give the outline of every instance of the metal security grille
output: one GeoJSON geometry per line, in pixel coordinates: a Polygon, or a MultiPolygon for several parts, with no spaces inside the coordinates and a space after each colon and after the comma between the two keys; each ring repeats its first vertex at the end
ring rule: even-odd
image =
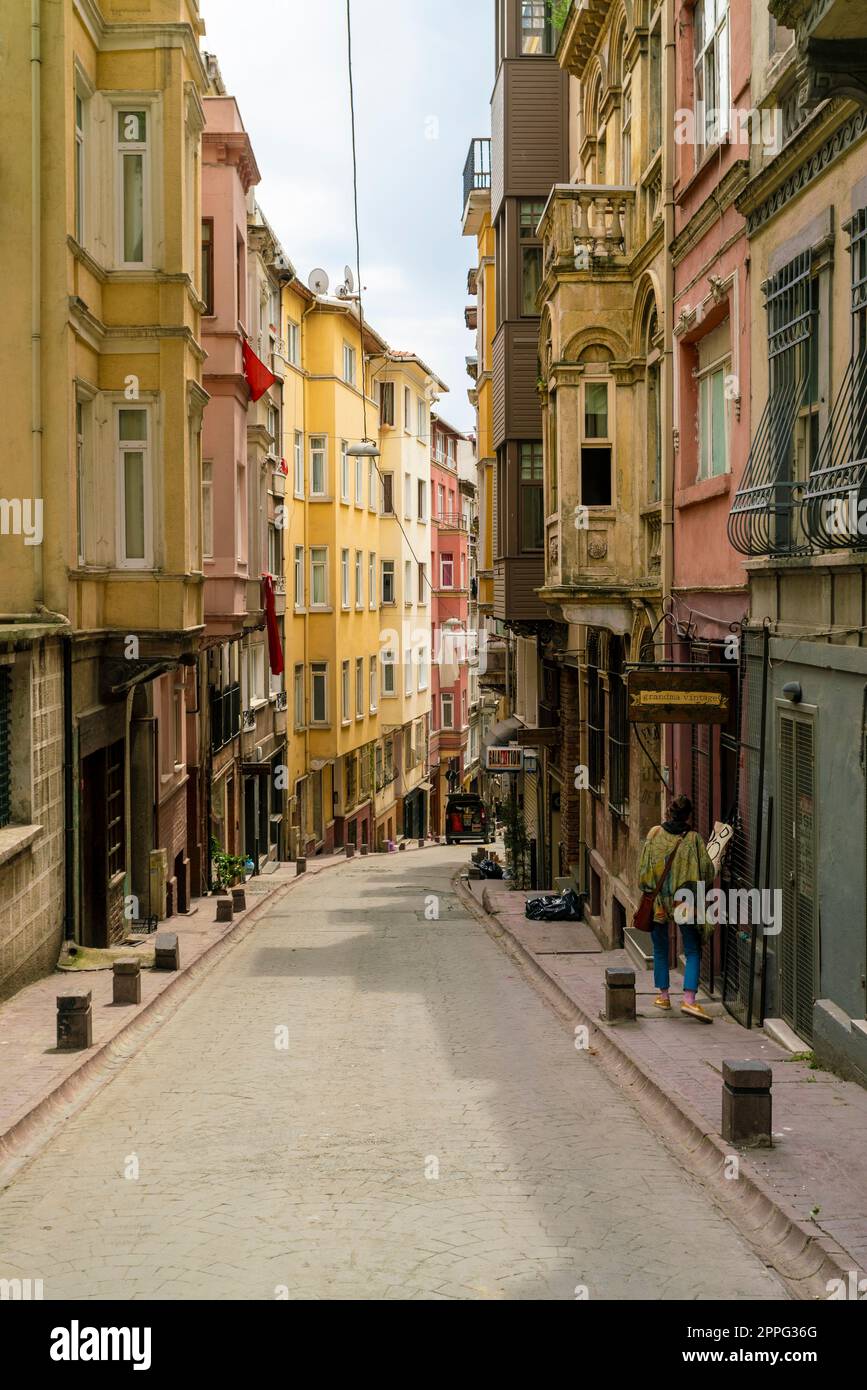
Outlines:
{"type": "Polygon", "coordinates": [[[815,366],[814,338],[817,313],[817,286],[812,274],[812,254],[809,250],[800,254],[766,282],[770,376],[768,401],[757,430],[741,484],[733,502],[728,525],[730,542],[740,554],[757,556],[808,549],[795,508],[796,494],[805,480],[796,475],[795,426],[798,413],[809,393],[811,400],[815,366]]]}
{"type": "Polygon", "coordinates": [[[597,793],[601,792],[604,777],[605,763],[605,715],[600,673],[599,638],[597,633],[591,633],[588,638],[587,654],[588,710],[587,720],[588,734],[588,777],[591,789],[597,793]]]}
{"type": "Polygon", "coordinates": [[[619,815],[626,815],[629,795],[629,744],[630,732],[628,720],[626,686],[623,670],[624,663],[623,644],[621,638],[613,637],[609,643],[609,806],[619,815]]]}
{"type": "Polygon", "coordinates": [[[8,667],[2,666],[0,670],[0,827],[7,825],[11,819],[11,674],[8,667]]]}
{"type": "Polygon", "coordinates": [[[867,372],[867,209],[861,209],[849,222],[851,273],[851,350],[849,366],[830,414],[826,431],[817,450],[813,468],[804,491],[802,517],[804,530],[818,549],[867,548],[867,372]]]}
{"type": "Polygon", "coordinates": [[[107,870],[109,881],[124,868],[124,773],[125,745],[122,739],[108,749],[106,757],[106,826],[107,870]]]}
{"type": "MultiPolygon", "coordinates": [[[[768,669],[768,640],[766,630],[747,629],[742,632],[737,723],[736,732],[723,731],[720,738],[720,756],[723,790],[732,799],[724,814],[735,830],[727,859],[725,887],[735,890],[761,887],[763,853],[766,847],[764,835],[772,810],[765,797],[766,704],[768,669]]],[[[722,995],[725,1008],[746,1028],[763,1012],[755,997],[759,925],[728,923],[722,928],[722,995]]]]}
{"type": "Polygon", "coordinates": [[[780,944],[780,987],[782,1016],[798,1035],[808,1041],[812,1040],[816,950],[814,780],[814,731],[810,718],[781,715],[779,726],[780,762],[780,857],[783,899],[783,920],[780,944]]]}

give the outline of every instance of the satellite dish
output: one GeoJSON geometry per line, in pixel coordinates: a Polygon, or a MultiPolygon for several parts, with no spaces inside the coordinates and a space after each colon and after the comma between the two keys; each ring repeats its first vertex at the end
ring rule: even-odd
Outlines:
{"type": "Polygon", "coordinates": [[[327,294],[330,282],[327,273],[320,268],[312,270],[308,280],[308,286],[315,294],[320,295],[327,294]]]}
{"type": "Polygon", "coordinates": [[[352,269],[347,265],[344,270],[345,284],[347,289],[350,294],[354,292],[355,284],[352,269]]]}

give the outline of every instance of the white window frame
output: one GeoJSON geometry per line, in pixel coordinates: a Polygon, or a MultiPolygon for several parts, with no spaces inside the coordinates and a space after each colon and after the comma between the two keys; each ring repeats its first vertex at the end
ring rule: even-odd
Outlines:
{"type": "Polygon", "coordinates": [[[419,606],[427,606],[428,601],[427,590],[427,563],[423,561],[418,561],[418,602],[419,606]]]}
{"type": "Polygon", "coordinates": [[[355,457],[355,494],[354,501],[356,508],[362,509],[364,505],[364,485],[363,462],[363,456],[359,455],[355,457]]]}
{"type": "Polygon", "coordinates": [[[413,590],[412,586],[413,566],[412,560],[408,559],[404,563],[404,602],[406,607],[411,607],[413,603],[413,590]]]}
{"type": "Polygon", "coordinates": [[[454,694],[451,692],[441,692],[441,717],[440,728],[444,730],[455,730],[454,717],[454,694]],[[448,709],[448,718],[445,716],[448,709]]]}
{"type": "Polygon", "coordinates": [[[396,568],[394,559],[383,559],[381,562],[381,602],[382,606],[393,606],[397,604],[396,587],[396,568]],[[386,577],[390,575],[391,583],[391,599],[386,598],[386,577]]]}
{"type": "Polygon", "coordinates": [[[355,689],[356,711],[356,720],[361,720],[365,717],[364,694],[364,657],[357,657],[355,665],[355,689]]]}
{"type": "Polygon", "coordinates": [[[418,516],[418,521],[426,524],[428,520],[428,503],[427,484],[425,479],[417,479],[417,486],[418,516]]]}
{"type": "Polygon", "coordinates": [[[288,318],[287,323],[286,350],[289,364],[300,368],[300,324],[288,318]]]}
{"type": "Polygon", "coordinates": [[[305,727],[305,669],[303,664],[296,664],[294,668],[293,685],[293,708],[294,728],[299,731],[305,727]]]}
{"type": "Polygon", "coordinates": [[[421,397],[417,397],[417,436],[420,441],[424,442],[427,432],[427,409],[425,401],[421,397]]]}
{"type": "Polygon", "coordinates": [[[404,386],[404,429],[407,434],[412,434],[412,394],[409,386],[404,386]]]}
{"type": "Polygon", "coordinates": [[[353,387],[357,387],[357,351],[351,344],[344,340],[343,345],[343,380],[345,384],[353,387]]]}
{"type": "Polygon", "coordinates": [[[355,606],[357,610],[363,610],[364,606],[364,591],[363,568],[364,552],[360,550],[356,550],[355,555],[355,606]]]}
{"type": "Polygon", "coordinates": [[[329,607],[329,594],[328,571],[329,559],[327,546],[315,546],[310,548],[310,611],[327,611],[329,607]],[[324,599],[319,602],[314,601],[316,589],[315,576],[318,569],[322,570],[323,577],[324,599]]]}
{"type": "Polygon", "coordinates": [[[368,594],[369,610],[377,609],[377,557],[375,552],[369,552],[368,557],[368,594]]]}
{"type": "Polygon", "coordinates": [[[728,354],[712,362],[696,373],[697,445],[697,481],[701,482],[726,475],[731,472],[729,406],[725,392],[727,378],[731,372],[732,356],[728,354]],[[717,376],[722,376],[723,401],[723,443],[725,466],[719,473],[713,471],[714,433],[713,428],[713,394],[712,379],[717,376]],[[707,440],[709,455],[709,470],[703,468],[704,441],[707,440]]]}
{"type": "Polygon", "coordinates": [[[311,435],[310,440],[310,498],[328,498],[328,437],[324,435],[311,435]],[[314,459],[322,457],[322,489],[317,491],[314,459]]]}
{"type": "Polygon", "coordinates": [[[304,439],[303,432],[296,430],[294,434],[294,492],[296,498],[303,498],[305,481],[304,458],[304,439]]]}
{"type": "Polygon", "coordinates": [[[347,727],[352,721],[351,700],[351,677],[350,660],[342,660],[341,671],[342,724],[347,727]]]}
{"type": "Polygon", "coordinates": [[[342,607],[344,611],[350,610],[350,583],[349,560],[350,554],[349,549],[345,548],[341,550],[341,597],[342,607]]]}
{"type": "Polygon", "coordinates": [[[693,68],[694,82],[696,163],[700,162],[707,149],[722,142],[729,131],[730,83],[730,49],[729,0],[697,0],[694,12],[695,38],[693,68]],[[718,120],[713,140],[708,139],[708,113],[712,111],[717,112],[718,120]],[[711,63],[715,80],[715,93],[707,93],[707,71],[711,63]],[[702,91],[703,119],[699,119],[698,97],[699,85],[702,91]],[[700,29],[704,31],[702,42],[698,43],[700,29]],[[712,30],[707,23],[708,17],[713,20],[712,30]]]}
{"type": "Polygon", "coordinates": [[[213,479],[213,460],[202,459],[202,533],[203,559],[211,561],[214,557],[214,502],[213,479]]]}
{"type": "Polygon", "coordinates": [[[454,568],[454,556],[451,554],[441,554],[439,558],[440,560],[440,588],[443,590],[453,590],[455,577],[454,568]],[[448,584],[446,581],[446,568],[447,564],[450,568],[450,575],[448,584]]]}
{"type": "Polygon", "coordinates": [[[378,707],[378,656],[371,656],[369,660],[368,683],[369,711],[372,714],[376,714],[378,707]]]}
{"type": "Polygon", "coordinates": [[[252,644],[250,651],[250,668],[251,674],[250,707],[257,707],[267,703],[268,697],[265,686],[265,648],[263,642],[252,644]]]}
{"type": "Polygon", "coordinates": [[[412,488],[413,478],[411,473],[408,472],[404,474],[404,516],[406,520],[412,520],[412,488]]]}
{"type": "Polygon", "coordinates": [[[350,474],[348,450],[348,442],[341,439],[340,450],[341,486],[341,501],[348,505],[350,501],[350,474]]]}
{"type": "Polygon", "coordinates": [[[327,726],[329,721],[328,662],[312,662],[310,668],[310,726],[320,727],[327,726]],[[323,718],[316,718],[316,687],[321,680],[323,701],[323,718]]]}
{"type": "Polygon", "coordinates": [[[304,547],[296,545],[294,549],[294,607],[296,612],[303,612],[305,608],[305,576],[304,547]]]}
{"type": "Polygon", "coordinates": [[[397,697],[396,664],[396,656],[393,648],[387,648],[382,651],[381,659],[382,671],[382,680],[381,687],[383,699],[397,697]]]}
{"type": "Polygon", "coordinates": [[[372,512],[377,512],[378,508],[378,473],[376,463],[374,459],[370,457],[368,471],[368,509],[372,512]]]}
{"type": "Polygon", "coordinates": [[[138,99],[132,94],[125,95],[125,99],[111,104],[113,162],[115,186],[115,251],[116,263],[119,268],[139,269],[151,267],[153,262],[152,199],[152,142],[154,138],[154,104],[152,100],[138,99]],[[124,157],[128,154],[142,154],[142,260],[129,262],[125,257],[124,236],[124,190],[123,171],[124,157]],[[119,120],[122,114],[129,116],[144,113],[146,124],[146,139],[142,141],[122,141],[119,134],[119,120]]]}
{"type": "Polygon", "coordinates": [[[116,402],[114,416],[115,469],[118,502],[117,509],[117,568],[135,570],[147,570],[153,568],[153,468],[152,461],[154,414],[151,405],[141,400],[133,403],[116,402]],[[125,544],[125,471],[123,461],[125,453],[139,453],[143,454],[143,466],[142,471],[144,558],[127,558],[125,544]],[[135,411],[144,412],[146,420],[146,440],[120,440],[120,416],[123,411],[129,413],[135,411]]]}

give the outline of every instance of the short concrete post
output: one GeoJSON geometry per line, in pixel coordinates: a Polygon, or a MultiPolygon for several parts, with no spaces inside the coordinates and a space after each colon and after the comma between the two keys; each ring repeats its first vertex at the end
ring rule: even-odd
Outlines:
{"type": "MultiPolygon", "coordinates": [[[[176,971],[180,969],[179,944],[177,933],[158,933],[155,939],[155,949],[154,966],[155,970],[176,971]]],[[[231,901],[227,904],[231,909],[231,901]]]]}
{"type": "Polygon", "coordinates": [[[296,877],[306,873],[307,869],[307,861],[306,857],[298,857],[296,860],[296,877]]]}
{"type": "Polygon", "coordinates": [[[636,1021],[636,1011],[635,970],[626,968],[606,968],[605,973],[605,1003],[602,1018],[608,1022],[636,1021]]]}
{"type": "Polygon", "coordinates": [[[56,1025],[58,1050],[80,1050],[88,1048],[92,1045],[92,1025],[91,990],[76,989],[57,996],[57,1020],[56,1025]]]}
{"type": "Polygon", "coordinates": [[[402,840],[398,847],[399,852],[406,852],[406,842],[402,840]]]}
{"type": "Polygon", "coordinates": [[[361,849],[361,856],[366,858],[369,854],[369,845],[366,844],[362,844],[361,849]]]}
{"type": "Polygon", "coordinates": [[[232,889],[232,904],[234,913],[239,913],[246,910],[246,895],[244,887],[237,887],[232,889]]]}
{"type": "Polygon", "coordinates": [[[233,921],[234,913],[234,908],[233,899],[229,897],[217,899],[217,909],[215,921],[218,923],[225,923],[233,921]]]}
{"type": "Polygon", "coordinates": [[[423,837],[419,837],[418,842],[418,849],[425,849],[425,840],[423,837]]]}
{"type": "Polygon", "coordinates": [[[346,858],[350,859],[354,858],[356,851],[355,846],[351,844],[347,844],[345,850],[346,858]]]}
{"type": "Polygon", "coordinates": [[[722,1123],[722,1138],[731,1144],[748,1147],[772,1147],[772,1069],[766,1062],[723,1060],[722,1123]]]}
{"type": "Polygon", "coordinates": [[[135,957],[117,959],[113,965],[113,1004],[118,1005],[136,1005],[141,1003],[141,967],[140,960],[135,957]]]}

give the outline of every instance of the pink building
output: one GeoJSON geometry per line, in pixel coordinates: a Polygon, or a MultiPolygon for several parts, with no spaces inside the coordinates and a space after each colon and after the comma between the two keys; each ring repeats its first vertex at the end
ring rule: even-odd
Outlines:
{"type": "MultiPolygon", "coordinates": [[[[741,560],[728,541],[727,519],[750,449],[750,295],[746,223],[735,205],[749,178],[746,114],[750,109],[751,0],[716,0],[715,4],[693,6],[692,0],[678,0],[674,26],[676,39],[675,236],[671,250],[674,273],[673,348],[675,451],[674,462],[673,620],[668,624],[666,656],[672,660],[702,665],[736,659],[737,646],[731,640],[748,607],[747,577],[741,560]]],[[[696,829],[707,835],[715,819],[729,819],[736,801],[736,772],[735,723],[729,731],[703,725],[671,727],[667,742],[670,777],[676,791],[690,795],[696,807],[696,829]]],[[[712,985],[713,961],[706,960],[707,984],[712,985]]]]}
{"type": "Polygon", "coordinates": [[[431,574],[432,596],[431,631],[433,658],[430,757],[431,779],[431,833],[444,834],[445,805],[450,791],[462,789],[468,762],[469,723],[470,719],[467,638],[470,585],[469,560],[469,519],[467,501],[462,497],[458,469],[458,443],[468,438],[434,413],[431,417],[431,501],[432,531],[431,574]]]}

